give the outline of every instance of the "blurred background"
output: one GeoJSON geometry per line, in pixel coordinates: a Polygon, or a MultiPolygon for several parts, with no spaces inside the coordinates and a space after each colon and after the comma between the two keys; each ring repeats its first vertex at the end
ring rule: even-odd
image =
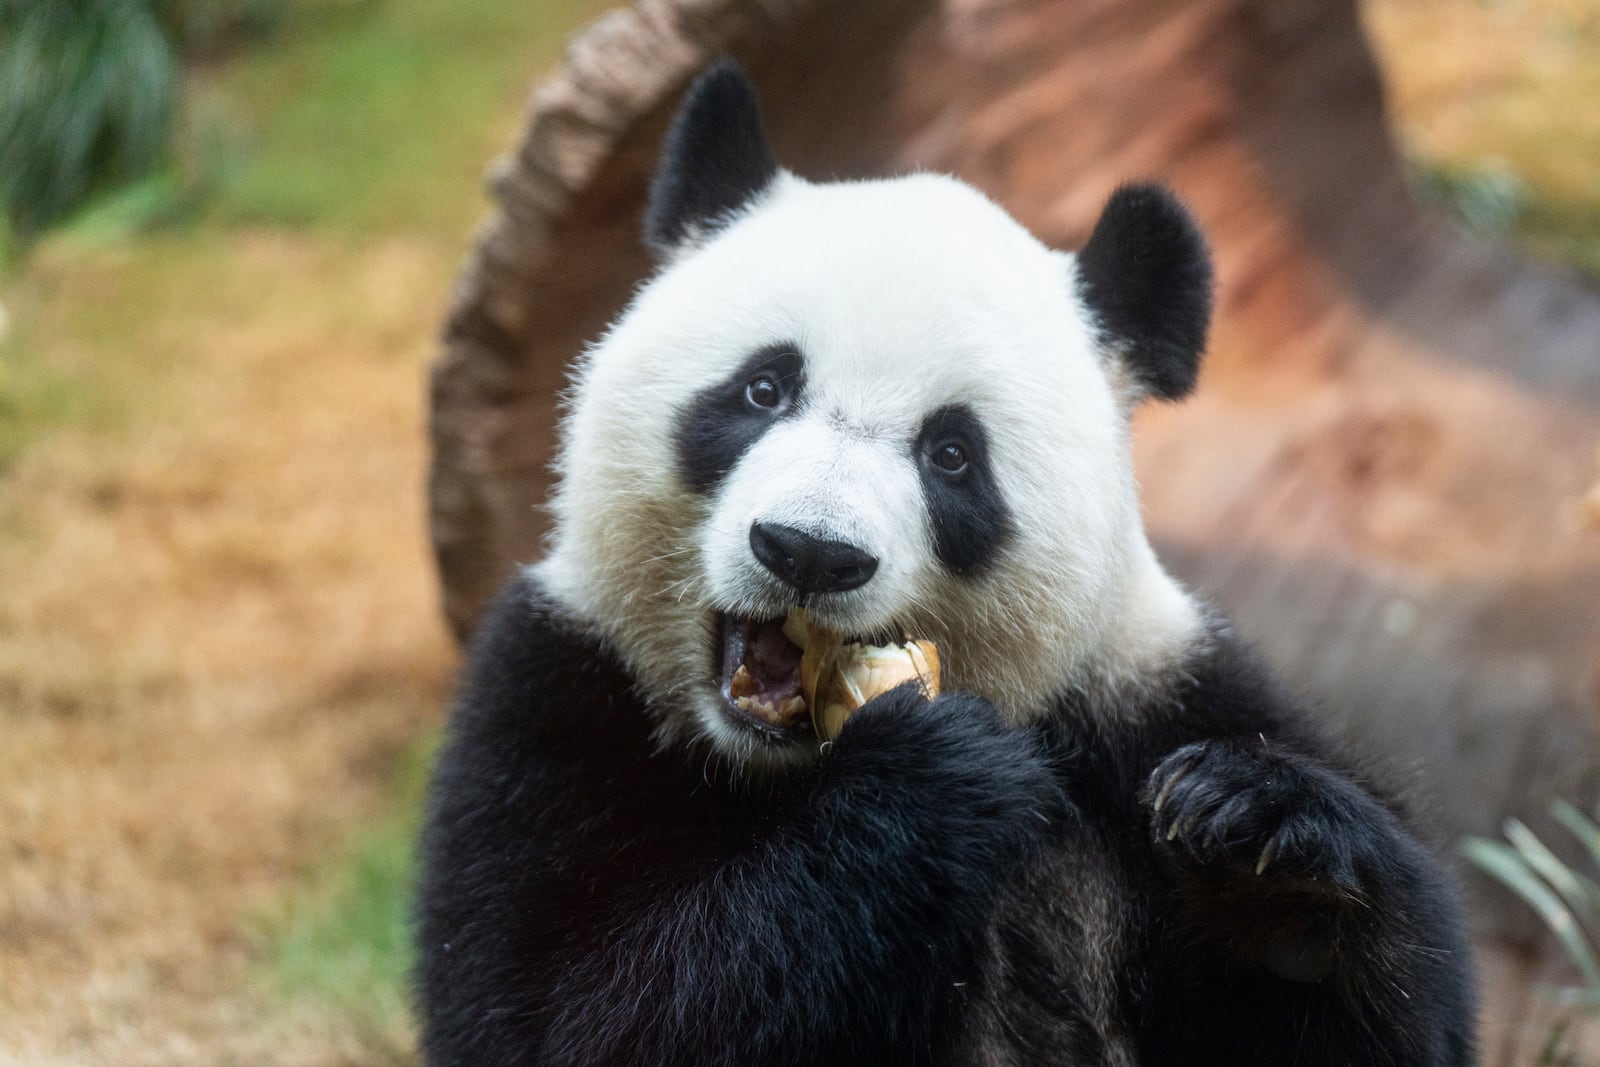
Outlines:
{"type": "MultiPolygon", "coordinates": [[[[598,0],[0,0],[0,985],[0,1064],[411,1064],[405,923],[417,805],[463,633],[510,559],[532,559],[550,387],[565,359],[644,267],[632,242],[639,180],[669,100],[701,54],[616,46],[659,39],[618,21],[534,104],[534,115],[621,115],[591,154],[528,118],[529,87],[561,63],[567,38],[608,6],[598,0]],[[488,337],[526,354],[527,430],[507,447],[466,379],[490,360],[488,337]],[[575,248],[565,281],[520,311],[489,299],[575,248]],[[498,164],[500,204],[486,230],[485,169],[498,164]],[[550,303],[579,287],[579,307],[552,323],[550,303]],[[640,78],[596,78],[632,62],[640,78]]],[[[1340,715],[1434,776],[1445,835],[1486,837],[1466,875],[1489,867],[1521,895],[1479,888],[1492,1063],[1600,1062],[1557,1048],[1599,985],[1593,827],[1561,815],[1535,831],[1577,830],[1553,855],[1501,820],[1538,817],[1558,794],[1587,811],[1594,782],[1600,458],[1600,4],[1592,0],[1367,0],[1363,4],[1132,3],[1075,10],[1095,34],[1030,35],[1026,46],[1075,70],[1003,64],[1026,4],[883,4],[891,29],[731,15],[739,3],[650,1],[728,27],[689,35],[708,50],[730,41],[774,101],[779,152],[816,176],[942,161],[1069,247],[1115,179],[1145,174],[1172,179],[1218,242],[1225,312],[1198,405],[1141,423],[1140,461],[1155,533],[1182,576],[1222,601],[1299,682],[1341,704],[1420,711],[1340,715]],[[818,84],[832,64],[851,67],[844,110],[818,84]],[[1186,85],[1178,115],[1147,89],[1151,77],[1186,85]],[[1537,980],[1592,991],[1561,1001],[1528,991],[1537,980]],[[1387,201],[1391,150],[1405,207],[1387,201]],[[1207,56],[1234,64],[1217,90],[1207,56]],[[1084,108],[1064,134],[1060,100],[1084,108]],[[1383,87],[1363,95],[1369,54],[1383,87]],[[1114,138],[1119,125],[1170,137],[1114,138]]]]}

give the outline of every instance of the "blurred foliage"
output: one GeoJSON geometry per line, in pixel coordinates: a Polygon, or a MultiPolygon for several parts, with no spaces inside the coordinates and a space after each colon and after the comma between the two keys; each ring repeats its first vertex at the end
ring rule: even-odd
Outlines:
{"type": "Polygon", "coordinates": [[[175,216],[199,194],[190,163],[179,158],[173,142],[180,130],[183,60],[215,56],[230,44],[255,39],[277,26],[285,9],[283,0],[0,0],[0,159],[0,198],[8,224],[0,239],[0,266],[13,260],[46,229],[101,195],[144,180],[119,209],[126,220],[136,204],[146,224],[175,216]],[[172,172],[152,181],[150,176],[163,170],[172,172]]]}
{"type": "Polygon", "coordinates": [[[176,110],[181,68],[150,6],[131,0],[0,0],[0,160],[0,188],[14,241],[25,243],[97,192],[148,173],[163,159],[176,110]]]}
{"type": "MultiPolygon", "coordinates": [[[[159,335],[167,310],[192,302],[199,290],[236,284],[262,289],[239,250],[265,229],[333,251],[377,238],[424,250],[429,263],[453,261],[481,208],[483,166],[513,138],[529,79],[554,60],[565,33],[609,0],[553,0],[527,5],[491,0],[273,0],[279,11],[265,46],[241,29],[220,63],[207,58],[189,63],[169,152],[151,173],[100,193],[57,225],[19,272],[21,240],[0,215],[0,315],[11,322],[0,334],[0,475],[43,438],[67,425],[90,425],[98,435],[151,415],[172,341],[159,335]],[[93,289],[93,301],[72,296],[93,289]]],[[[313,308],[346,302],[348,261],[340,253],[280,317],[285,325],[303,321],[313,308]]],[[[410,298],[432,305],[439,295],[423,290],[410,298]]]]}
{"type": "Polygon", "coordinates": [[[1501,233],[1510,230],[1524,216],[1529,204],[1530,193],[1527,184],[1504,160],[1492,159],[1470,163],[1414,163],[1411,172],[1413,187],[1424,197],[1445,207],[1471,228],[1484,232],[1501,233]]]}
{"type": "Polygon", "coordinates": [[[1546,191],[1532,197],[1516,228],[1518,237],[1534,254],[1552,262],[1571,265],[1586,273],[1593,281],[1600,282],[1600,188],[1592,195],[1568,196],[1546,191]]]}
{"type": "Polygon", "coordinates": [[[223,52],[230,46],[262,37],[277,27],[284,16],[285,0],[153,0],[155,13],[170,41],[187,56],[209,57],[223,52]]]}
{"type": "Polygon", "coordinates": [[[1600,108],[1593,103],[1600,95],[1600,4],[1587,0],[1365,0],[1359,7],[1382,64],[1388,106],[1415,170],[1419,192],[1442,203],[1472,228],[1505,236],[1535,257],[1578,268],[1600,282],[1600,108]]]}
{"type": "Polygon", "coordinates": [[[1600,184],[1593,195],[1561,195],[1560,191],[1528,180],[1505,159],[1493,158],[1463,162],[1424,161],[1413,154],[1410,164],[1412,186],[1422,198],[1438,204],[1470,229],[1487,235],[1510,237],[1536,256],[1556,263],[1569,264],[1600,281],[1600,184]]]}
{"type": "MultiPolygon", "coordinates": [[[[1468,859],[1512,891],[1536,913],[1577,969],[1581,985],[1546,990],[1564,1011],[1553,1026],[1539,1058],[1537,1067],[1574,1067],[1581,1063],[1567,1042],[1578,1022],[1600,1016],[1600,881],[1562,859],[1522,822],[1513,818],[1505,824],[1505,842],[1469,837],[1461,847],[1468,859]]],[[[1600,825],[1566,801],[1556,801],[1550,809],[1553,819],[1583,847],[1590,869],[1600,876],[1600,825]]]]}

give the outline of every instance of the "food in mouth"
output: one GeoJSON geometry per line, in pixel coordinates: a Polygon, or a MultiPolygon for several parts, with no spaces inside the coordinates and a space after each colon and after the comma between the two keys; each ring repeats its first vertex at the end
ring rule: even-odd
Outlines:
{"type": "Polygon", "coordinates": [[[723,617],[723,694],[728,703],[759,728],[789,733],[802,731],[808,711],[812,731],[820,742],[836,738],[849,716],[874,697],[909,682],[916,682],[929,697],[939,694],[939,659],[936,646],[926,639],[876,645],[845,638],[816,624],[804,610],[794,609],[784,618],[760,620],[723,617]]]}
{"type": "Polygon", "coordinates": [[[871,699],[907,683],[917,683],[928,698],[939,695],[940,662],[936,644],[927,640],[913,639],[901,644],[871,645],[856,641],[841,641],[835,634],[815,626],[803,610],[791,610],[783,630],[803,651],[800,672],[802,690],[818,740],[829,741],[837,736],[850,716],[871,699]]]}

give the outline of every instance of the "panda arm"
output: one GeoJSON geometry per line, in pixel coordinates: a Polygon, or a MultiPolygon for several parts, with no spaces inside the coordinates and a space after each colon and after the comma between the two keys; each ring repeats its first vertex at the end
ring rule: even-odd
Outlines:
{"type": "Polygon", "coordinates": [[[1047,824],[1054,791],[1042,767],[1016,736],[986,722],[993,710],[966,697],[928,704],[907,691],[864,709],[841,736],[801,810],[748,848],[653,895],[604,948],[567,971],[551,1030],[564,1050],[551,1063],[603,1062],[612,1055],[639,1063],[747,1064],[932,1063],[974,970],[978,934],[1000,884],[1047,824]]]}
{"type": "Polygon", "coordinates": [[[1180,887],[1193,928],[1288,981],[1319,984],[1350,1007],[1373,1048],[1363,1053],[1371,1063],[1461,1064],[1471,1057],[1462,1019],[1470,1019],[1472,999],[1464,930],[1448,877],[1432,854],[1396,811],[1344,773],[1319,760],[1258,736],[1193,743],[1178,749],[1159,764],[1145,789],[1155,850],[1180,887]]]}
{"type": "Polygon", "coordinates": [[[623,689],[594,695],[609,674],[533,612],[513,601],[480,644],[435,779],[424,849],[418,977],[425,1046],[430,1064],[762,1063],[919,1062],[932,1058],[931,1038],[959,999],[990,899],[1044,829],[1060,794],[1024,735],[1005,730],[988,704],[962,696],[926,703],[910,691],[890,694],[863,708],[789,803],[766,810],[759,790],[728,791],[663,770],[675,757],[652,754],[643,710],[623,689]]]}

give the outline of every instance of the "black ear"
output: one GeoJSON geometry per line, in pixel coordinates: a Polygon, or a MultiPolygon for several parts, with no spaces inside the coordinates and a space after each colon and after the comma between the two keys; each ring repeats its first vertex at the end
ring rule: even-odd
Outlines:
{"type": "Polygon", "coordinates": [[[663,153],[652,182],[645,226],[646,241],[662,257],[715,229],[731,214],[747,204],[770,184],[779,172],[761,124],[755,90],[740,67],[724,57],[699,76],[690,88],[665,137],[663,153]]]}
{"type": "Polygon", "coordinates": [[[1111,196],[1085,247],[1077,254],[1079,295],[1094,314],[1103,333],[1144,393],[1165,399],[1180,399],[1194,387],[1211,317],[1213,273],[1205,241],[1185,207],[1164,188],[1150,183],[1122,186],[1111,196]]]}

